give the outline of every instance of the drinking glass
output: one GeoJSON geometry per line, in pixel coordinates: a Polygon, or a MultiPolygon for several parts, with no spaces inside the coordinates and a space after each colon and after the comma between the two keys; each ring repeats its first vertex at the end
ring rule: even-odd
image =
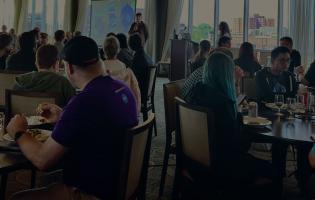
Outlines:
{"type": "Polygon", "coordinates": [[[278,112],[275,114],[278,116],[282,116],[283,114],[281,112],[281,107],[283,106],[284,102],[284,95],[277,95],[279,94],[275,95],[275,104],[278,108],[278,112]]]}
{"type": "Polygon", "coordinates": [[[293,113],[296,109],[296,99],[294,98],[287,98],[287,102],[286,100],[287,106],[287,110],[289,113],[289,117],[287,118],[291,120],[294,119],[293,114],[293,113]]]}

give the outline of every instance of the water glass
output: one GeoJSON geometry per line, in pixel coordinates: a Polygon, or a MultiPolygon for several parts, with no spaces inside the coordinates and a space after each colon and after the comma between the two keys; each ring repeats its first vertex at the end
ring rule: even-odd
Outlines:
{"type": "Polygon", "coordinates": [[[289,115],[288,119],[294,119],[293,114],[295,112],[296,108],[296,99],[294,98],[287,98],[287,102],[286,100],[287,105],[287,109],[289,113],[289,115]]]}
{"type": "Polygon", "coordinates": [[[283,106],[284,102],[284,95],[275,95],[275,102],[274,102],[275,104],[278,108],[278,112],[275,114],[278,116],[282,116],[283,114],[281,112],[281,107],[283,106]]]}

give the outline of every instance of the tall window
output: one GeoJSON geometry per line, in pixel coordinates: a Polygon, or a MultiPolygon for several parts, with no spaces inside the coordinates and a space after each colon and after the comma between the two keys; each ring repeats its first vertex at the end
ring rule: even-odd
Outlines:
{"type": "Polygon", "coordinates": [[[30,0],[29,2],[27,22],[27,28],[30,30],[34,28],[35,27],[40,27],[40,28],[42,32],[46,32],[49,34],[53,34],[56,30],[61,29],[63,28],[64,10],[65,4],[65,0],[30,0]]]}
{"type": "Polygon", "coordinates": [[[284,0],[283,13],[283,36],[290,36],[290,0],[284,0]]]}
{"type": "Polygon", "coordinates": [[[264,49],[269,50],[274,48],[277,44],[277,26],[278,20],[277,22],[278,16],[278,1],[272,0],[263,0],[265,1],[257,0],[250,0],[249,4],[249,41],[258,49],[264,49]]]}
{"type": "Polygon", "coordinates": [[[5,25],[9,28],[8,29],[12,28],[14,23],[14,1],[12,0],[0,0],[0,26],[5,25]]]}
{"type": "Polygon", "coordinates": [[[232,47],[240,47],[243,41],[243,26],[244,6],[244,0],[232,0],[234,1],[228,0],[220,0],[220,12],[219,10],[220,16],[220,21],[223,21],[227,22],[230,28],[232,39],[232,47]]]}
{"type": "Polygon", "coordinates": [[[180,21],[178,32],[182,35],[183,35],[183,33],[187,32],[188,34],[188,25],[189,21],[188,23],[189,15],[189,0],[184,0],[183,8],[182,11],[180,21]]]}
{"type": "Polygon", "coordinates": [[[197,1],[193,1],[193,25],[192,36],[192,40],[198,42],[202,40],[209,40],[213,45],[214,43],[214,0],[199,0],[197,1]]]}

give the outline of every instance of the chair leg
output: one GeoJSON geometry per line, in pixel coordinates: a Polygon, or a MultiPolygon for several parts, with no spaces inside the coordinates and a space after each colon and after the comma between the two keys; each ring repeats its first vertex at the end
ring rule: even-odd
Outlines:
{"type": "MultiPolygon", "coordinates": [[[[156,114],[155,109],[154,99],[152,96],[151,100],[152,108],[152,112],[156,114]]],[[[156,137],[157,135],[157,130],[156,121],[156,117],[154,120],[154,125],[153,129],[154,127],[154,133],[156,137]]]]}
{"type": "Polygon", "coordinates": [[[161,176],[161,178],[159,192],[159,197],[161,197],[163,195],[165,182],[168,166],[168,163],[171,145],[170,143],[167,143],[165,148],[163,164],[161,176]]]}

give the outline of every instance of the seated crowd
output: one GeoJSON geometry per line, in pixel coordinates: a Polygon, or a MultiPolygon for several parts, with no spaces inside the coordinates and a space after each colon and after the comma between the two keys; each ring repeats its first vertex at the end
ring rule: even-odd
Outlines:
{"type": "MultiPolygon", "coordinates": [[[[11,71],[20,71],[25,72],[15,78],[14,90],[45,92],[53,92],[59,95],[58,105],[45,103],[39,105],[38,111],[48,122],[56,124],[52,134],[45,143],[40,143],[27,133],[27,121],[24,115],[16,115],[10,121],[7,127],[8,134],[16,141],[24,155],[39,169],[46,170],[62,162],[63,176],[63,184],[53,185],[52,189],[58,190],[71,197],[80,196],[84,199],[114,199],[116,183],[119,173],[120,155],[123,148],[123,136],[126,130],[138,124],[141,105],[146,99],[148,68],[153,65],[153,61],[143,48],[148,38],[147,34],[132,33],[128,38],[122,33],[111,33],[106,36],[101,50],[94,40],[88,37],[82,36],[80,32],[72,33],[59,30],[54,33],[54,44],[50,44],[48,34],[40,32],[38,28],[21,34],[17,39],[6,33],[0,33],[0,69],[11,71]],[[65,75],[58,69],[63,66],[65,75]],[[76,95],[76,89],[81,90],[76,95]]],[[[293,49],[292,38],[286,37],[280,39],[280,46],[271,51],[271,66],[262,67],[256,57],[253,45],[247,41],[240,46],[238,58],[234,59],[230,50],[232,39],[223,22],[220,26],[221,36],[217,43],[217,48],[212,49],[209,40],[201,41],[199,51],[192,60],[192,72],[185,81],[179,96],[189,104],[205,107],[213,111],[215,118],[215,152],[212,170],[219,180],[236,184],[251,184],[261,177],[272,181],[274,194],[282,191],[281,179],[285,176],[286,156],[288,145],[281,142],[272,142],[272,163],[254,156],[248,152],[253,139],[245,136],[244,131],[243,117],[239,110],[237,98],[240,93],[240,84],[244,76],[255,78],[258,104],[273,102],[276,94],[282,94],[286,97],[296,97],[298,90],[297,76],[304,74],[299,52],[293,49]],[[282,172],[274,172],[274,166],[282,172]]],[[[296,177],[302,193],[308,194],[308,182],[315,164],[315,146],[312,150],[312,145],[297,145],[297,170],[296,177]]],[[[315,87],[315,61],[300,82],[306,86],[315,87]]]]}

